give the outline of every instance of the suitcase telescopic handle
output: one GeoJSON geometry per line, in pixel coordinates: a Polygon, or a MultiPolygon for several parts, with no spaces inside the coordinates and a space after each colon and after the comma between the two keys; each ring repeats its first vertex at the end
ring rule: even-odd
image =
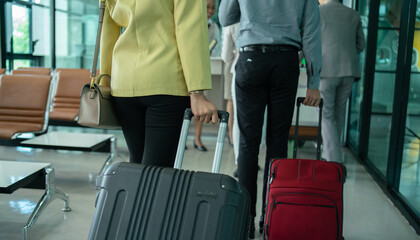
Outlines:
{"type": "MultiPolygon", "coordinates": [[[[229,115],[229,113],[225,111],[219,110],[218,111],[218,116],[221,122],[223,122],[228,123],[229,115]]],[[[186,119],[191,120],[194,115],[192,112],[191,108],[187,108],[184,113],[184,120],[186,119]]]]}
{"type": "MultiPolygon", "coordinates": [[[[304,102],[305,98],[306,97],[298,97],[296,102],[296,106],[299,107],[300,107],[300,105],[304,102]]],[[[321,108],[322,110],[323,104],[323,100],[322,97],[319,104],[319,108],[321,108]]]]}
{"type": "MultiPolygon", "coordinates": [[[[293,154],[293,158],[296,159],[297,155],[298,138],[299,118],[300,107],[303,102],[306,99],[303,97],[298,97],[296,103],[297,108],[296,111],[296,117],[295,130],[294,143],[293,154]]],[[[323,103],[323,99],[321,99],[319,105],[319,116],[318,125],[317,144],[317,150],[316,159],[320,161],[320,157],[321,137],[321,129],[322,113],[323,103]]]]}
{"type": "MultiPolygon", "coordinates": [[[[212,173],[219,173],[223,147],[225,138],[228,121],[229,117],[229,113],[225,111],[218,110],[218,116],[220,120],[220,124],[217,139],[216,147],[215,152],[212,169],[212,173]]],[[[185,148],[186,143],[187,139],[189,126],[192,118],[194,116],[191,109],[187,108],[184,113],[184,119],[181,131],[175,162],[174,164],[174,168],[181,169],[185,148]]]]}

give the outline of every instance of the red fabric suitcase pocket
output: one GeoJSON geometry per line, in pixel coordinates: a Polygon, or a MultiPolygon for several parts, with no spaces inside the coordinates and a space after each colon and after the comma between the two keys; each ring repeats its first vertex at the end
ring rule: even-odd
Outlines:
{"type": "Polygon", "coordinates": [[[266,227],[266,236],[270,239],[289,239],[287,240],[300,239],[325,240],[340,239],[338,234],[339,218],[338,210],[334,200],[327,196],[321,194],[303,193],[280,193],[271,202],[270,210],[266,227]]]}

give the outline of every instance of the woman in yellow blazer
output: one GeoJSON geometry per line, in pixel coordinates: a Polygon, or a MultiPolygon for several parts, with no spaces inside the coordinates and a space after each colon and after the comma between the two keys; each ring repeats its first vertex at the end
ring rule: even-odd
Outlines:
{"type": "Polygon", "coordinates": [[[217,110],[214,104],[207,100],[202,91],[211,89],[210,66],[208,46],[209,46],[207,29],[206,6],[206,0],[106,0],[106,5],[101,42],[100,66],[101,74],[110,74],[112,81],[100,83],[110,85],[115,104],[116,111],[130,152],[130,162],[169,167],[173,166],[185,108],[190,104],[196,121],[217,123],[217,110]]]}

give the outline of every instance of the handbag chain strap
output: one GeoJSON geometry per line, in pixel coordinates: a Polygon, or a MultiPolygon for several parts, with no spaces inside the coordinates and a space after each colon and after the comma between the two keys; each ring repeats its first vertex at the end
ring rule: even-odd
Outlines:
{"type": "Polygon", "coordinates": [[[105,9],[105,0],[101,0],[100,2],[100,6],[99,21],[97,34],[96,38],[96,42],[94,56],[92,69],[91,74],[91,83],[90,87],[93,88],[94,88],[96,73],[97,69],[98,57],[100,42],[101,35],[102,29],[103,20],[105,9]]]}

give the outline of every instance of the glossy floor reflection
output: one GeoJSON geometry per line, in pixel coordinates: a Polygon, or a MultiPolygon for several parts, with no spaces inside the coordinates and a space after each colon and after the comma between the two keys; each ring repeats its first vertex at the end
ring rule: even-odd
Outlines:
{"type": "MultiPolygon", "coordinates": [[[[40,162],[50,162],[55,169],[56,181],[56,187],[69,194],[72,211],[67,213],[62,212],[63,202],[59,200],[54,200],[41,215],[31,231],[30,236],[32,240],[72,240],[87,239],[93,215],[96,196],[98,191],[94,189],[96,176],[107,156],[107,153],[54,150],[23,148],[0,146],[0,159],[5,160],[40,162]]],[[[364,169],[347,149],[343,149],[344,156],[348,174],[344,192],[344,235],[347,240],[389,240],[402,239],[406,240],[419,239],[419,237],[396,208],[391,203],[364,169]]],[[[12,194],[0,194],[0,240],[16,240],[22,238],[21,229],[26,223],[34,207],[43,194],[42,190],[20,189],[12,194]]],[[[207,171],[211,169],[216,136],[214,127],[206,127],[203,132],[211,132],[203,137],[203,142],[210,151],[201,153],[192,147],[192,136],[188,139],[183,168],[191,170],[207,171]]],[[[231,176],[235,168],[233,149],[229,144],[225,144],[221,172],[231,176]]],[[[122,135],[119,131],[108,131],[107,133],[116,134],[119,153],[116,161],[128,161],[128,153],[122,135]]],[[[315,154],[315,148],[313,142],[306,142],[300,151],[298,157],[305,158],[313,158],[315,154]]],[[[260,156],[260,166],[263,166],[264,153],[265,147],[263,146],[260,156]]],[[[262,183],[262,174],[259,174],[259,187],[262,183]]],[[[262,239],[258,232],[255,239],[262,239]]],[[[257,209],[260,209],[261,203],[259,199],[257,209]]],[[[58,131],[66,131],[69,129],[62,128],[58,131]]],[[[86,129],[76,131],[87,131],[86,129]]]]}

